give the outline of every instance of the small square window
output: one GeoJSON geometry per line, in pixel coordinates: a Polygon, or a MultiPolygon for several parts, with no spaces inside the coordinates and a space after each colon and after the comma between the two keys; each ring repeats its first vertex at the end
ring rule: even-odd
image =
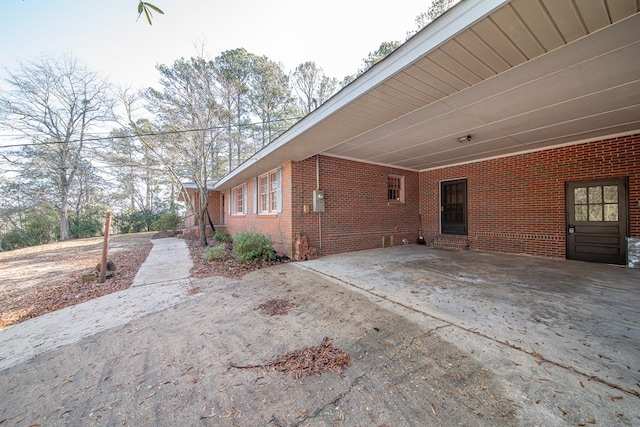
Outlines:
{"type": "Polygon", "coordinates": [[[399,175],[388,175],[387,180],[387,190],[388,198],[389,202],[404,203],[404,177],[399,175]]]}

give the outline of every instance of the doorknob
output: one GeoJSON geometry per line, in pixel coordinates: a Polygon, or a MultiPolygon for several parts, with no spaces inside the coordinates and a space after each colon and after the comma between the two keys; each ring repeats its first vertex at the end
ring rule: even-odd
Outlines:
{"type": "Polygon", "coordinates": [[[573,226],[569,226],[568,231],[571,234],[575,233],[575,227],[573,226]]]}

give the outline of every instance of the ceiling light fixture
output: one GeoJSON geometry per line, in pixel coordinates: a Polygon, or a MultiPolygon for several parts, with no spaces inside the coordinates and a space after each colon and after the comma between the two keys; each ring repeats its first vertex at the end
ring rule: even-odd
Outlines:
{"type": "Polygon", "coordinates": [[[458,142],[463,143],[471,141],[471,135],[467,134],[469,135],[462,136],[457,138],[458,142]]]}

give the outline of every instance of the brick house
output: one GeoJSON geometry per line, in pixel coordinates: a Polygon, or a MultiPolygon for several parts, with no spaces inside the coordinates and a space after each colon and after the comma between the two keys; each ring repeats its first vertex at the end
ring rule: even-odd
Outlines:
{"type": "Polygon", "coordinates": [[[260,231],[271,236],[279,250],[293,256],[297,237],[301,234],[322,255],[416,242],[420,234],[429,246],[459,249],[473,249],[602,262],[625,263],[627,237],[640,237],[640,17],[638,1],[463,0],[231,173],[219,180],[210,193],[210,213],[229,232],[260,231]]]}
{"type": "MultiPolygon", "coordinates": [[[[200,204],[199,191],[197,185],[193,183],[184,183],[177,200],[183,202],[188,206],[184,220],[185,234],[186,237],[197,237],[199,232],[198,226],[199,222],[198,213],[200,209],[200,204]]],[[[212,224],[220,224],[224,221],[220,216],[220,210],[218,207],[220,204],[221,193],[213,190],[215,182],[207,184],[208,191],[209,205],[207,211],[210,220],[212,224]]],[[[207,236],[212,236],[212,231],[207,220],[206,231],[207,236]]]]}

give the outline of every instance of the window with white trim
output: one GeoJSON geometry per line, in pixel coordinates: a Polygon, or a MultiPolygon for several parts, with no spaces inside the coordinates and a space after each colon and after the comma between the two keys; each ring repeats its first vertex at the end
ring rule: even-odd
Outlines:
{"type": "Polygon", "coordinates": [[[233,215],[241,215],[246,213],[246,189],[244,184],[239,186],[235,187],[231,190],[231,194],[230,213],[233,215]]]}
{"type": "Polygon", "coordinates": [[[404,176],[398,175],[388,175],[387,180],[387,187],[388,200],[389,202],[404,203],[404,176]]]}
{"type": "Polygon", "coordinates": [[[280,206],[281,182],[280,173],[280,169],[270,171],[266,174],[262,175],[258,178],[259,198],[258,197],[259,209],[259,213],[264,214],[276,213],[281,211],[280,206]]]}

